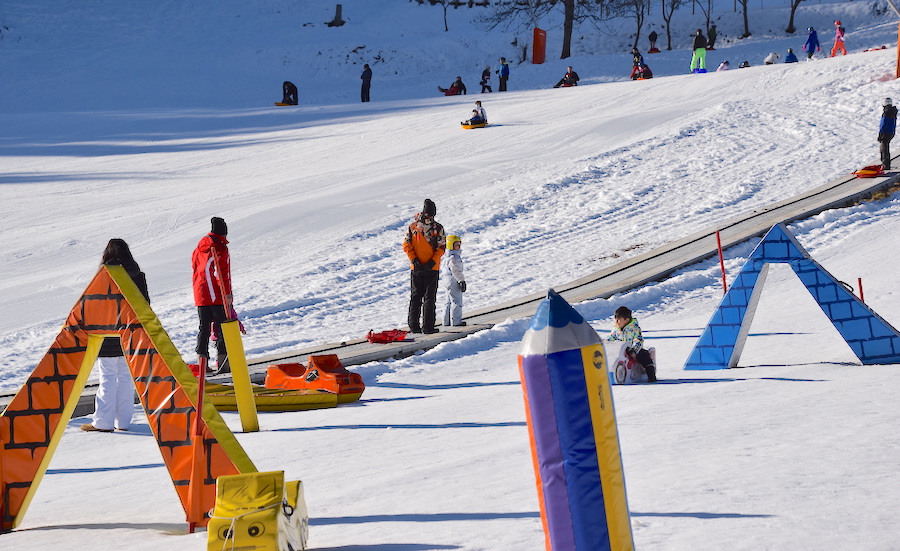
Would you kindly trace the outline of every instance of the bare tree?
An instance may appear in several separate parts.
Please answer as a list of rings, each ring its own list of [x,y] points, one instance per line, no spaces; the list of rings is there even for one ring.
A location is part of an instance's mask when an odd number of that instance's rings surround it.
[[[666,24],[667,44],[666,50],[672,50],[671,35],[671,20],[676,10],[683,5],[685,0],[662,0],[662,16]]]
[[[637,47],[640,37],[641,30],[649,9],[649,0],[622,0],[620,6],[624,14],[634,18],[636,25],[636,31],[633,46],[635,48]]]
[[[792,34],[797,30],[794,25],[795,12],[799,5],[803,0],[790,0],[791,7],[790,14],[789,22],[785,30],[787,33]]]
[[[599,21],[609,12],[605,5],[606,0],[497,0],[489,6],[490,12],[478,18],[479,23],[489,30],[504,24],[506,29],[515,26],[522,28],[526,26],[537,26],[538,21],[556,8],[561,8],[564,14],[563,29],[563,41],[561,59],[569,58],[571,54],[572,35],[575,24],[587,20]]]
[[[712,12],[714,5],[714,0],[694,0],[700,9],[703,13],[705,18],[705,27],[707,34],[709,33],[710,23],[712,16]]]

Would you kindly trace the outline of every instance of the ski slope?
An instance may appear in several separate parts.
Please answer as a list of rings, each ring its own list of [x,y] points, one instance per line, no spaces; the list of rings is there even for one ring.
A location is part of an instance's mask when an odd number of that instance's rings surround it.
[[[15,3],[4,16],[0,53],[7,67],[0,93],[0,190],[0,389],[14,392],[49,346],[63,319],[94,273],[108,238],[124,238],[147,275],[153,307],[186,360],[192,360],[197,318],[190,294],[189,255],[215,215],[229,221],[236,305],[248,330],[244,343],[251,357],[404,325],[408,288],[407,264],[400,248],[405,227],[426,196],[437,202],[437,220],[462,238],[467,278],[466,309],[483,307],[566,282],[735,215],[800,193],[877,160],[875,136],[883,96],[900,97],[893,75],[895,51],[859,52],[895,39],[896,23],[858,3],[812,4],[798,10],[797,27],[817,26],[824,47],[835,16],[848,27],[851,56],[761,67],[767,51],[798,48],[805,37],[783,37],[784,6],[756,11],[759,31],[745,41],[724,41],[709,60],[752,58],[753,68],[687,76],[687,41],[649,60],[657,79],[626,81],[631,58],[619,47],[629,39],[582,28],[576,57],[539,66],[513,65],[509,93],[445,98],[433,90],[463,71],[470,90],[477,89],[476,72],[508,52],[510,34],[484,33],[466,25],[467,10],[451,11],[450,33],[444,33],[438,12],[397,0],[380,6],[344,0],[345,27],[326,29],[334,6],[228,2],[119,7],[109,0],[85,6]],[[897,444],[894,366],[861,367],[789,273],[773,271],[739,370],[698,374],[679,369],[721,295],[716,263],[707,262],[623,296],[581,304],[578,309],[602,331],[620,303],[632,307],[660,357],[660,385],[615,390],[635,541],[639,549],[892,549],[897,474],[890,457]],[[512,320],[492,330],[408,359],[358,367],[368,386],[363,402],[334,410],[262,415],[262,432],[237,436],[260,470],[282,469],[307,483],[314,549],[397,551],[436,549],[536,550],[543,542],[514,355],[528,320]],[[82,434],[73,419],[20,530],[0,538],[15,549],[116,549],[203,548],[206,534],[185,535],[183,516],[144,421],[128,434]],[[889,198],[823,214],[790,226],[813,257],[845,282],[863,278],[867,303],[896,327],[897,202]],[[356,103],[359,71],[348,52],[365,42],[369,55],[398,52],[375,69],[371,104]],[[492,125],[480,131],[459,130],[475,99],[482,99]],[[302,104],[296,108],[274,108],[285,78],[298,84]],[[550,89],[568,63],[576,66],[584,86]],[[726,252],[726,269],[735,275],[753,242]],[[735,15],[723,7],[719,31],[736,35]],[[693,29],[702,21],[685,13],[678,24]],[[34,100],[48,94],[60,98],[47,107]]]

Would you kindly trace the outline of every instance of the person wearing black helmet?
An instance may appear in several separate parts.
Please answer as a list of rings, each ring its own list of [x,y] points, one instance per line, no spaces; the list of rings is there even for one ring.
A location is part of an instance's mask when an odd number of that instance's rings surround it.
[[[894,136],[896,128],[897,108],[893,106],[891,98],[884,98],[883,102],[883,111],[879,126],[878,141],[880,145],[880,151],[883,168],[886,172],[891,169],[890,142]]]
[[[436,300],[440,271],[441,259],[446,249],[446,237],[443,226],[435,221],[436,205],[432,200],[426,199],[421,212],[417,213],[407,230],[403,245],[403,249],[410,262],[411,276],[411,296],[408,309],[408,324],[411,332],[428,334],[436,333]]]

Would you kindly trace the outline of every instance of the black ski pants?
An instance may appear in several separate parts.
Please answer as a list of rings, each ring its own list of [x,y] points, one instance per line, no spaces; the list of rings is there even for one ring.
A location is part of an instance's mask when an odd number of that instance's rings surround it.
[[[882,165],[885,170],[890,170],[891,166],[890,143],[893,136],[881,139],[883,140],[880,143],[880,150]]]
[[[440,272],[432,269],[411,271],[411,295],[408,313],[408,324],[411,331],[416,332],[420,329],[426,331],[433,330],[436,322],[435,312],[436,308],[436,297]]]
[[[200,323],[197,341],[197,345],[195,350],[198,356],[209,358],[208,346],[211,335],[211,326],[215,324],[215,333],[217,337],[216,345],[218,357],[227,355],[226,347],[221,328],[221,323],[227,321],[225,310],[223,305],[210,305],[208,306],[198,306],[198,311]]]

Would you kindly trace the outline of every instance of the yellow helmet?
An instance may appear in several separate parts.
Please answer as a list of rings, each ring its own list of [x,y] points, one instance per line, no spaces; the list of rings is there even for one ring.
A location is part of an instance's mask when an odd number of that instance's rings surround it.
[[[449,250],[453,250],[455,242],[461,242],[462,241],[460,237],[456,235],[448,235],[446,239],[446,248]]]

